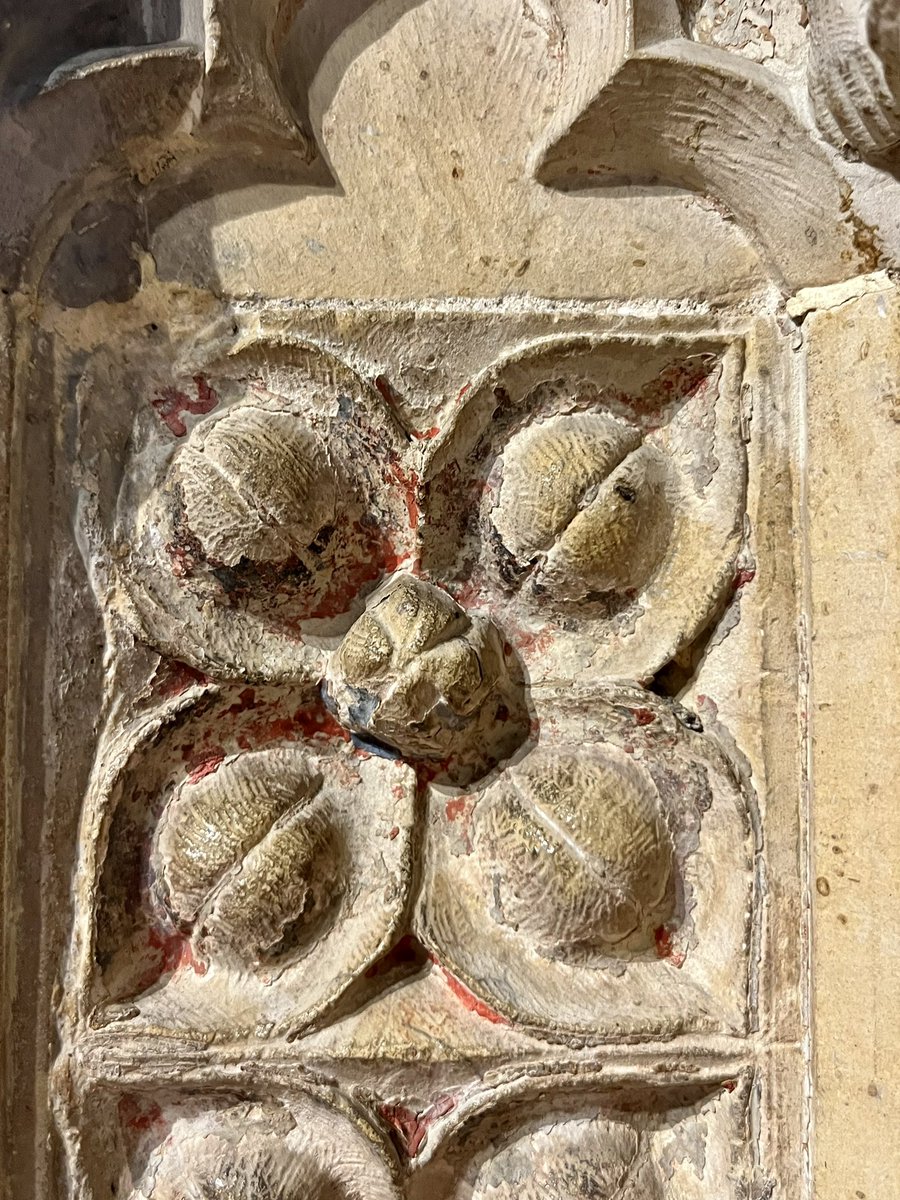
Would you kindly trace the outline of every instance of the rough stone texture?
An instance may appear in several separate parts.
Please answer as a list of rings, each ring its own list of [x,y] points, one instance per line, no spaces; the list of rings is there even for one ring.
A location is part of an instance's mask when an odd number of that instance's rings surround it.
[[[77,4],[53,43],[42,2],[3,58],[0,296],[5,741],[2,996],[3,1200],[346,1197],[526,1200],[894,1200],[896,1100],[890,790],[896,770],[897,348],[896,22],[891,5],[695,0],[266,0],[123,4],[86,18]]]

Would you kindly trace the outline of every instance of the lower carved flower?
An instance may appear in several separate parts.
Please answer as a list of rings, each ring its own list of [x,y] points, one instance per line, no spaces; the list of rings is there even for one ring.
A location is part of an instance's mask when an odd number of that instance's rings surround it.
[[[272,1104],[244,1104],[199,1117],[176,1120],[167,1139],[151,1153],[147,1165],[131,1195],[131,1200],[331,1200],[352,1196],[361,1200],[396,1200],[400,1196],[393,1182],[388,1155],[379,1153],[371,1129],[360,1120],[311,1098],[302,1098],[282,1108]]]

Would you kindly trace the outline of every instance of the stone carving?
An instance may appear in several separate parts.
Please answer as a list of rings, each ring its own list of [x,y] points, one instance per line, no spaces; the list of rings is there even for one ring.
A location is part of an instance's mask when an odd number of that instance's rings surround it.
[[[18,192],[5,225],[0,271],[19,290],[0,299],[0,373],[15,402],[12,464],[29,486],[8,578],[35,602],[17,656],[36,658],[7,777],[24,781],[12,827],[47,838],[48,873],[9,876],[25,915],[40,901],[46,927],[9,974],[19,1010],[33,980],[41,1025],[7,1021],[35,1079],[49,1077],[70,1196],[321,1198],[719,1200],[801,1194],[804,953],[798,793],[806,784],[795,713],[810,713],[795,632],[801,566],[789,447],[801,440],[807,288],[878,289],[893,227],[871,224],[876,186],[851,187],[856,154],[891,163],[896,22],[884,3],[865,6],[868,43],[825,1],[810,13],[810,87],[829,146],[813,133],[800,60],[788,64],[777,45],[784,14],[761,14],[756,48],[743,46],[737,16],[710,30],[710,5],[686,0],[283,2],[209,0],[202,15],[182,5],[179,43],[62,64],[34,101],[5,122]],[[44,745],[41,771],[19,772],[19,745]],[[16,1144],[30,1155],[53,1139],[37,1125]],[[79,103],[85,102],[84,139],[64,137]]]
[[[392,577],[346,635],[329,668],[325,684],[326,700],[348,728],[395,748],[402,755],[429,760],[448,760],[455,777],[484,773],[489,766],[510,755],[526,738],[530,723],[518,688],[511,678],[507,662],[512,653],[493,624],[484,618],[470,617],[443,590],[406,575]]]
[[[642,345],[638,354],[628,342],[554,338],[542,341],[489,368],[465,396],[465,404],[427,469],[432,504],[426,511],[423,565],[465,596],[499,614],[505,632],[520,653],[532,683],[613,676],[647,679],[711,620],[733,580],[743,529],[745,466],[740,430],[741,347]]]
[[[414,1200],[437,1194],[455,1200],[470,1196],[478,1200],[559,1197],[569,1200],[621,1197],[634,1200],[697,1196],[696,1185],[702,1177],[713,1195],[729,1199],[740,1195],[727,1142],[729,1134],[738,1134],[743,1117],[747,1081],[733,1078],[698,1086],[660,1087],[652,1098],[633,1080],[610,1086],[596,1082],[563,1088],[548,1097],[545,1079],[503,1089],[503,1104],[491,1104],[487,1100],[454,1121],[438,1148],[415,1173],[409,1195]]]
[[[639,688],[616,684],[579,694],[541,696],[536,703],[542,731],[539,745],[496,778],[450,799],[438,788],[431,793],[430,848],[419,910],[421,937],[476,996],[512,1020],[550,1030],[603,1038],[615,1033],[667,1033],[686,1028],[742,1028],[745,1018],[747,975],[747,920],[751,882],[750,814],[745,805],[738,770],[692,714]]]
[[[321,648],[345,630],[365,593],[403,553],[408,526],[405,498],[396,476],[402,461],[401,438],[381,399],[348,368],[325,354],[300,346],[285,372],[278,372],[279,392],[270,392],[272,366],[260,370],[250,388],[233,370],[214,388],[197,372],[200,406],[175,384],[162,387],[140,422],[135,441],[142,446],[133,474],[124,481],[114,528],[107,534],[119,585],[129,598],[132,626],[155,646],[217,676],[280,680],[316,680],[325,661]],[[200,413],[188,436],[185,415]]]
[[[226,759],[213,773],[178,785],[158,824],[150,860],[159,901],[177,926],[197,933],[200,944],[229,951],[245,962],[260,962],[310,940],[347,884],[340,831],[335,828],[321,772],[296,751],[256,751]]]
[[[196,1116],[176,1116],[167,1138],[150,1153],[146,1167],[131,1193],[131,1200],[295,1200],[299,1196],[321,1200],[351,1194],[364,1200],[393,1200],[400,1194],[393,1184],[387,1156],[380,1154],[347,1115],[308,1096],[285,1106],[245,1103]]]
[[[197,538],[202,559],[234,568],[243,558],[253,564],[299,559],[301,571],[312,575],[317,565],[312,555],[323,550],[331,527],[336,522],[339,482],[328,460],[326,444],[291,417],[246,406],[234,409],[190,439],[173,465],[169,486],[179,499],[187,538]],[[185,546],[175,546],[169,553],[186,555]]]
[[[895,5],[888,0],[853,0],[849,3],[823,0],[809,9],[810,39],[809,88],[821,129],[831,142],[867,159],[896,164],[900,133],[900,23]]]
[[[558,599],[585,600],[597,593],[619,592],[644,586],[660,560],[668,538],[670,519],[667,508],[665,459],[653,446],[641,447],[638,431],[601,416],[571,416],[540,423],[515,435],[502,458],[502,482],[493,520],[503,546],[516,558],[521,568],[540,560],[533,587]]]
[[[526,935],[546,956],[572,960],[590,957],[629,938],[652,939],[652,930],[670,915],[664,904],[671,877],[673,852],[669,833],[648,779],[623,755],[590,753],[583,746],[556,753],[535,750],[518,769],[511,769],[504,780],[503,794],[490,797],[485,812],[479,814],[475,838],[478,853],[490,866],[497,920]]]
[[[470,1010],[521,1038],[568,1039],[573,1047],[692,1034],[741,1036],[748,1026],[754,809],[744,761],[723,747],[716,725],[639,684],[715,619],[733,588],[746,499],[739,342],[559,334],[514,345],[474,377],[425,438],[407,433],[424,401],[392,385],[392,372],[322,351],[311,327],[278,336],[262,322],[227,358],[203,346],[186,370],[194,386],[156,386],[121,436],[130,461],[121,483],[106,485],[99,442],[97,503],[85,515],[85,538],[100,547],[95,585],[110,597],[109,620],[165,656],[125,722],[112,720],[103,736],[82,827],[87,912],[95,930],[78,963],[82,1026],[115,1054],[132,1045],[310,1037],[378,1002],[382,978],[404,980],[402,953],[429,961]],[[133,1196],[165,1194],[187,1170],[199,1197],[215,1169],[224,1186],[280,1196],[290,1180],[326,1195],[335,1183],[318,1173],[331,1132],[310,1123],[313,1150],[295,1161],[287,1133],[276,1155],[263,1131],[232,1140],[232,1122],[257,1131],[273,1116],[249,1108],[226,1117],[196,1114],[153,1152]],[[533,1143],[543,1189],[662,1191],[644,1132],[606,1116]],[[505,1196],[522,1168],[524,1134],[479,1169],[476,1195]],[[419,1152],[428,1130],[388,1104],[408,1157]],[[83,372],[86,402],[114,369],[97,362]],[[202,1128],[203,1155],[190,1149]]]
[[[125,730],[110,732],[108,774],[97,779],[93,801],[84,814],[86,845],[104,828],[109,848],[95,860],[100,877],[95,948],[83,963],[93,1025],[123,1032],[149,1027],[193,1037],[219,1029],[298,1030],[316,1019],[391,943],[407,901],[414,792],[412,772],[402,764],[356,755],[320,705],[281,689],[224,688],[193,684]]]

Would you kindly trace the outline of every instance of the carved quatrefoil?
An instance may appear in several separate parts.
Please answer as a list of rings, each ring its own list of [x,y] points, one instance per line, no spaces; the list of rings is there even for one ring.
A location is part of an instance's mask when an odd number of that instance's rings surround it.
[[[98,1026],[169,1031],[200,1038],[309,1029],[410,926],[448,973],[501,1017],[540,1032],[597,1040],[694,1030],[738,1032],[744,1027],[751,878],[747,790],[739,769],[677,706],[609,676],[645,679],[704,628],[727,596],[742,535],[744,468],[738,401],[741,360],[737,345],[568,334],[513,349],[437,410],[435,426],[411,436],[400,423],[414,402],[310,342],[281,342],[270,363],[261,340],[220,361],[186,409],[169,396],[139,414],[132,434],[133,466],[120,487],[114,522],[97,507],[91,537],[107,526],[110,606],[139,638],[194,668],[182,691],[151,697],[129,728],[109,729],[83,830],[98,888],[95,941],[80,963],[88,1018]],[[422,838],[413,842],[415,788],[429,800]]]

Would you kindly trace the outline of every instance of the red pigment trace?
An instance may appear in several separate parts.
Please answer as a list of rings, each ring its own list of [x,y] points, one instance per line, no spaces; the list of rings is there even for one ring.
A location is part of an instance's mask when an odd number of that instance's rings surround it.
[[[509,1025],[510,1021],[477,997],[459,980],[446,969],[434,955],[430,955],[431,959],[440,970],[452,992],[462,1003],[465,1008],[476,1015],[495,1024]]]
[[[718,713],[718,708],[714,700],[710,697],[704,694],[698,694],[697,699],[697,707],[704,715],[708,715],[713,719],[717,717]]]
[[[452,1111],[456,1106],[456,1101],[452,1096],[444,1095],[424,1111],[417,1113],[402,1105],[385,1104],[380,1106],[378,1111],[382,1117],[394,1130],[400,1143],[408,1158],[412,1159],[417,1155],[426,1141],[429,1128],[436,1120]]]
[[[615,394],[619,402],[627,405],[640,420],[647,432],[660,427],[660,418],[664,419],[667,408],[673,403],[692,397],[701,397],[712,383],[712,373],[716,368],[716,355],[709,353],[702,353],[670,364],[654,379],[648,382],[636,396],[619,392]]]
[[[729,1093],[733,1093],[737,1087],[737,1080],[732,1079],[724,1081],[722,1085],[724,1090],[728,1091]]]
[[[475,583],[471,578],[452,588],[452,596],[463,608],[470,609],[484,605],[485,597],[480,585]],[[505,644],[504,649],[505,653],[512,653],[511,647]]]
[[[401,485],[404,491],[404,498],[407,510],[410,529],[415,531],[418,527],[420,513],[417,494],[419,485],[419,477],[414,470],[405,471],[398,461],[391,461],[388,468],[389,477]]]
[[[165,549],[171,560],[171,572],[177,578],[181,579],[190,575],[195,565],[195,560],[192,554],[184,548],[174,543],[167,543]]]
[[[395,416],[400,406],[400,397],[384,374],[378,374],[374,380],[374,384],[378,392],[390,407]]]
[[[251,687],[246,687],[239,693],[238,700],[226,709],[224,715],[229,716],[236,716],[248,710],[254,709],[259,705],[256,699],[255,690]]]
[[[733,587],[734,591],[738,591],[755,579],[756,570],[751,568],[745,568],[738,571],[735,576],[733,583]]]
[[[238,716],[249,710],[256,710],[260,715],[245,722],[235,739],[240,749],[247,750],[279,740],[291,741],[338,738],[345,741],[349,739],[349,734],[321,703],[299,708],[291,714],[280,715],[276,702],[257,699],[253,688],[247,687],[240,693],[237,701],[225,710],[225,715]]]
[[[457,761],[455,756],[451,755],[441,759],[421,760],[415,767],[417,786],[421,796],[428,785],[438,780],[445,780],[453,775]]]
[[[187,664],[177,660],[170,660],[161,664],[153,677],[152,688],[154,695],[166,699],[173,698],[181,694],[194,684],[204,684],[208,682],[208,677],[202,672],[195,669]]]
[[[215,772],[225,757],[225,750],[220,747],[214,747],[201,753],[188,761],[187,783],[195,784],[206,776]]]
[[[147,937],[147,942],[149,947],[160,952],[160,956],[156,964],[138,981],[137,987],[138,993],[143,992],[157,983],[161,977],[173,974],[179,970],[188,967],[199,977],[207,973],[207,964],[195,958],[189,938],[183,932],[165,933],[150,928]]]
[[[348,732],[323,705],[317,705],[313,707],[297,709],[293,718],[295,727],[302,731],[304,737],[309,738],[319,737],[328,738],[338,738],[347,742],[350,736]]]
[[[393,826],[388,835],[389,840],[395,840],[399,834],[400,830],[398,826]]]
[[[669,960],[675,968],[681,968],[685,960],[685,955],[683,951],[674,951],[672,931],[664,926],[659,926],[654,932],[657,958]]]
[[[552,631],[546,629],[536,633],[524,630],[515,631],[512,635],[512,641],[517,650],[526,656],[541,655],[553,645],[554,635]]]
[[[446,817],[449,822],[460,820],[462,838],[465,848],[465,852],[468,856],[474,850],[470,830],[473,809],[470,806],[468,797],[457,797],[446,802],[445,809]]]
[[[644,708],[631,709],[637,725],[642,726],[648,725],[656,720],[656,715],[651,710]]]
[[[459,797],[447,801],[445,808],[446,816],[449,821],[454,821],[459,817],[465,814],[467,801],[465,797]]]
[[[381,535],[378,539],[374,539],[371,532],[357,522],[353,525],[353,532],[365,546],[365,551],[356,562],[335,574],[333,585],[311,610],[304,612],[298,622],[284,621],[288,627],[295,627],[297,633],[302,634],[302,626],[305,621],[316,619],[330,619],[347,613],[367,584],[373,583],[383,575],[395,572],[409,556],[409,550],[398,550],[388,534]],[[408,512],[410,502],[407,498]]]
[[[177,438],[186,435],[187,427],[181,416],[184,412],[196,415],[209,413],[218,405],[219,398],[214,389],[210,387],[206,379],[201,373],[192,377],[197,391],[197,399],[192,399],[185,393],[171,386],[164,387],[160,395],[151,399],[151,404],[162,420]]]
[[[436,437],[440,431],[439,426],[434,426],[426,431],[418,431],[414,430],[410,431],[411,437],[417,440],[430,440]]]
[[[118,1111],[120,1122],[130,1130],[140,1133],[146,1132],[154,1127],[164,1123],[162,1110],[156,1103],[152,1102],[143,1105],[134,1095],[126,1094],[120,1098],[118,1105]]]

